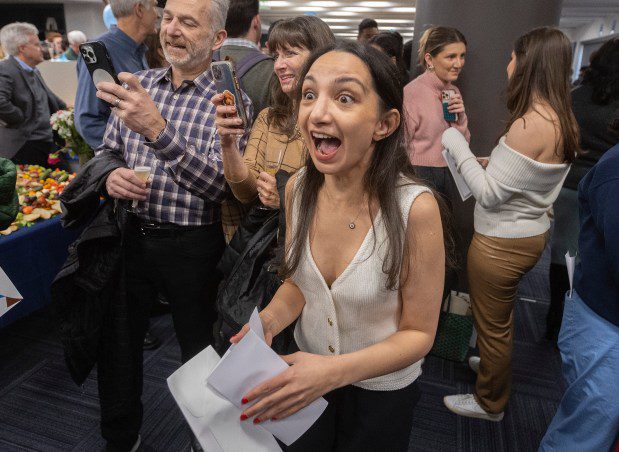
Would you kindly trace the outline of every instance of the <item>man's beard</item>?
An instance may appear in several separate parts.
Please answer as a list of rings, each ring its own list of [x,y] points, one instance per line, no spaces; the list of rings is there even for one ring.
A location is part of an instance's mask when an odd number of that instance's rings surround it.
[[[166,60],[173,66],[181,69],[198,66],[210,59],[210,50],[212,47],[212,36],[208,36],[204,41],[204,45],[198,45],[192,49],[187,45],[185,46],[186,56],[181,57],[171,54],[167,50],[167,46],[165,42],[162,43],[162,49]]]

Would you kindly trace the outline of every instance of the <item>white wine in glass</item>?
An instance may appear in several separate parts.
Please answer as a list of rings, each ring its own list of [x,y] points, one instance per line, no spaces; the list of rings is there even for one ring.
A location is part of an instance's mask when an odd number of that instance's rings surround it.
[[[265,162],[265,172],[272,176],[275,176],[279,168],[280,164],[277,162],[276,162],[269,161]]]
[[[134,172],[137,178],[144,182],[147,182],[150,176],[151,172],[151,167],[145,166],[138,166],[134,168]],[[138,200],[133,200],[132,205],[132,209],[136,209],[138,202]]]
[[[279,146],[275,146],[271,145],[265,149],[264,162],[264,171],[268,174],[274,177],[281,166],[282,160],[284,153],[285,145]],[[264,205],[257,207],[260,209],[267,210],[271,210],[272,208]]]

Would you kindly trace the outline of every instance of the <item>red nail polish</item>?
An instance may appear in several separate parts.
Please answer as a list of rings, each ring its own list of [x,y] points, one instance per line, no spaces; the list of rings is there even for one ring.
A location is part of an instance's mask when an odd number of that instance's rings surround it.
[[[278,418],[274,416],[274,417],[271,418],[272,421],[274,421],[278,420]]]
[[[246,404],[248,403],[248,399],[246,398],[242,398],[242,404]]]
[[[240,420],[242,421],[246,421],[244,420],[248,419],[248,416],[243,413],[242,415],[241,413]]]
[[[262,421],[258,418],[255,418],[253,421],[254,424],[258,424]]]

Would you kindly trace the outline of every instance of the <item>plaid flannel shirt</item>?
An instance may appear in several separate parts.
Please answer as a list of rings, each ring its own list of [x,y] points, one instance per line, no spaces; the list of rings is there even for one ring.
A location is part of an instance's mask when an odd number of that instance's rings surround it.
[[[221,221],[222,203],[231,196],[224,177],[219,136],[215,127],[215,107],[211,100],[216,92],[210,68],[192,81],[184,81],[176,90],[171,81],[171,68],[142,71],[136,74],[142,85],[150,95],[166,122],[166,127],[155,142],[150,142],[140,135],[132,131],[114,114],[110,117],[102,143],[96,152],[114,152],[123,156],[128,167],[147,166],[151,168],[151,182],[146,201],[138,202],[136,212],[141,219],[151,222],[195,226],[212,224]],[[239,141],[239,148],[243,153],[249,136],[250,124]],[[243,94],[248,118],[252,117],[251,100]]]

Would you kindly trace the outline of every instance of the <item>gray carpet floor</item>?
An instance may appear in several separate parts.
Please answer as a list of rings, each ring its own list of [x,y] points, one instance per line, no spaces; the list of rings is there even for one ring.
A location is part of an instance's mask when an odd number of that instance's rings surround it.
[[[421,380],[422,397],[416,410],[415,421],[411,436],[410,451],[535,451],[557,407],[563,388],[560,372],[560,358],[554,347],[544,339],[545,317],[548,308],[547,255],[522,283],[515,313],[515,342],[513,360],[513,393],[504,419],[500,424],[454,416],[445,408],[442,401],[444,395],[471,391],[476,377],[465,364],[454,363],[431,356],[426,359]],[[49,310],[43,310],[0,331],[0,451],[96,451],[105,446],[99,434],[96,371],[91,375],[82,387],[77,387],[71,380],[63,361],[61,345],[57,339]],[[152,331],[164,341],[160,349],[145,353],[144,370],[144,421],[142,429],[143,451],[189,451],[187,431],[179,411],[167,388],[165,380],[179,365],[179,350],[174,335],[170,315],[152,318]]]

